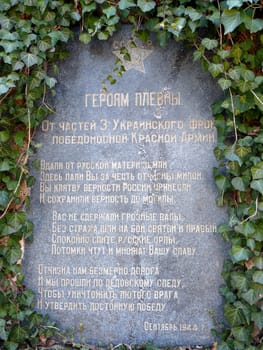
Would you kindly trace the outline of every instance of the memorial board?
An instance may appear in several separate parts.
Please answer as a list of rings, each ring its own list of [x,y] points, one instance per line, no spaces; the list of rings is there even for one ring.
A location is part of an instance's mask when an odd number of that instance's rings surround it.
[[[213,151],[216,141],[216,133],[211,114],[210,105],[220,94],[211,80],[192,59],[192,53],[181,44],[171,43],[167,49],[159,47],[153,38],[144,44],[132,37],[128,29],[124,29],[106,42],[94,41],[85,47],[76,40],[70,44],[70,57],[60,64],[56,97],[53,102],[56,112],[48,119],[43,121],[35,139],[41,145],[36,156],[39,161],[39,170],[31,170],[36,177],[36,185],[32,188],[30,216],[35,226],[34,242],[27,247],[23,266],[27,285],[36,292],[36,309],[47,314],[63,329],[72,329],[77,339],[85,338],[88,343],[113,344],[125,343],[136,344],[150,341],[159,346],[191,344],[210,344],[213,340],[210,331],[213,326],[212,312],[216,318],[221,318],[222,301],[219,295],[224,248],[216,230],[224,214],[216,206],[216,191],[213,179],[214,156]],[[113,71],[116,58],[121,59],[127,71],[106,92],[100,83]],[[123,60],[122,46],[128,48],[131,60]],[[134,40],[137,46],[130,44]]]

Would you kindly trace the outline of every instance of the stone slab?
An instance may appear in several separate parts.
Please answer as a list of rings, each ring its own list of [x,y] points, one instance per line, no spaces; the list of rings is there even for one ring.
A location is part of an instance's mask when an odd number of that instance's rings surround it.
[[[216,225],[223,221],[224,214],[215,204],[216,192],[212,172],[215,161],[212,153],[216,142],[216,134],[209,105],[220,95],[212,80],[192,60],[192,53],[181,44],[173,43],[166,49],[160,48],[154,39],[143,44],[136,40],[138,46],[129,49],[131,61],[124,61],[127,71],[107,92],[103,91],[101,82],[113,71],[116,57],[122,59],[120,47],[130,45],[131,34],[128,29],[124,29],[107,42],[92,42],[87,47],[75,41],[70,44],[71,55],[60,67],[56,97],[53,102],[56,112],[42,124],[36,138],[41,145],[37,155],[40,162],[40,171],[32,170],[38,180],[32,190],[30,215],[35,225],[35,236],[33,244],[27,246],[24,265],[27,286],[35,290],[37,310],[46,313],[64,329],[73,329],[77,339],[85,338],[89,344],[136,344],[151,341],[157,346],[210,344],[214,341],[209,330],[213,327],[212,312],[221,320],[222,301],[218,292],[225,248],[216,232]]]

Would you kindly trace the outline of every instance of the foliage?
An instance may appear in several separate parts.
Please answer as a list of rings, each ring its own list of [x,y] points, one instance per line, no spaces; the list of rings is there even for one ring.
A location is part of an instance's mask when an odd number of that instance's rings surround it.
[[[124,23],[133,24],[135,36],[147,41],[150,32],[155,32],[161,46],[168,45],[170,39],[185,41],[194,47],[194,60],[199,60],[204,68],[208,70],[225,93],[224,99],[214,103],[213,112],[218,133],[218,144],[214,151],[220,166],[214,170],[216,184],[219,191],[218,206],[227,205],[229,212],[229,223],[220,225],[219,232],[230,245],[229,259],[225,263],[223,274],[226,283],[221,290],[225,298],[224,312],[227,324],[222,325],[218,350],[254,350],[262,348],[263,308],[263,257],[262,253],[263,231],[263,145],[262,116],[263,104],[262,81],[263,36],[262,1],[258,0],[195,1],[181,0],[35,0],[1,0],[0,6],[0,214],[0,345],[2,349],[14,350],[48,344],[48,340],[54,329],[53,325],[34,311],[32,292],[24,288],[20,264],[24,239],[31,239],[33,226],[26,217],[25,206],[29,205],[28,194],[32,179],[29,174],[27,160],[34,145],[32,138],[35,127],[51,112],[46,100],[46,94],[53,91],[56,84],[55,74],[57,70],[56,62],[67,55],[62,45],[73,37],[71,29],[74,24],[79,26],[79,40],[85,45],[94,38],[105,41]]]

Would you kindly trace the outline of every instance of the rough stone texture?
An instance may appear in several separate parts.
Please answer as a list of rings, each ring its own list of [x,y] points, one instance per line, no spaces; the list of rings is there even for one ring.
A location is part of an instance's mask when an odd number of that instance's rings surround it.
[[[130,36],[128,29],[123,31],[107,42],[94,42],[87,46],[75,42],[70,45],[71,55],[60,67],[56,97],[54,103],[56,112],[39,130],[37,139],[42,145],[37,155],[40,162],[40,171],[34,171],[38,181],[32,190],[31,217],[35,225],[35,242],[27,247],[24,268],[27,285],[37,292],[37,309],[48,314],[64,329],[72,329],[78,339],[84,338],[90,344],[137,344],[152,341],[156,346],[195,345],[209,345],[214,341],[210,333],[213,323],[210,312],[220,319],[222,306],[218,291],[225,248],[216,232],[216,225],[223,221],[224,214],[215,205],[216,191],[212,174],[214,163],[213,150],[216,140],[216,134],[212,123],[210,105],[218,95],[218,91],[211,81],[192,60],[192,54],[180,44],[174,43],[167,49],[160,48],[153,40],[144,47],[137,41],[137,48],[130,50],[131,62],[124,62],[128,71],[105,93],[101,92],[101,82],[113,72],[115,59],[120,56],[120,46],[128,43]]]

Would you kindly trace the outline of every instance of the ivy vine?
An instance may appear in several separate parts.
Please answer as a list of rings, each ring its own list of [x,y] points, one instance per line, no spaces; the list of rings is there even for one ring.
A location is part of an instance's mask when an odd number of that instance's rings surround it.
[[[34,130],[51,111],[45,96],[53,92],[56,84],[57,62],[67,56],[64,46],[73,37],[72,26],[79,26],[79,41],[86,45],[93,39],[106,40],[125,23],[132,24],[135,35],[143,41],[147,40],[151,32],[155,32],[161,46],[169,46],[169,40],[185,41],[194,48],[194,60],[199,60],[202,65],[213,77],[225,93],[223,99],[214,103],[213,112],[218,133],[218,143],[214,151],[219,165],[214,171],[218,194],[217,204],[228,208],[230,222],[219,226],[218,230],[225,240],[230,243],[229,259],[225,263],[223,274],[225,285],[220,289],[225,299],[224,310],[226,322],[217,329],[221,339],[217,345],[217,350],[262,350],[263,326],[263,169],[263,83],[263,39],[262,0],[214,0],[119,0],[1,0],[0,5],[0,348],[10,350],[35,348],[54,344],[50,336],[56,334],[55,325],[34,310],[34,294],[24,287],[21,263],[24,239],[32,239],[33,224],[27,219],[26,209],[29,205],[29,189],[33,182],[28,169],[28,160],[34,148]]]

